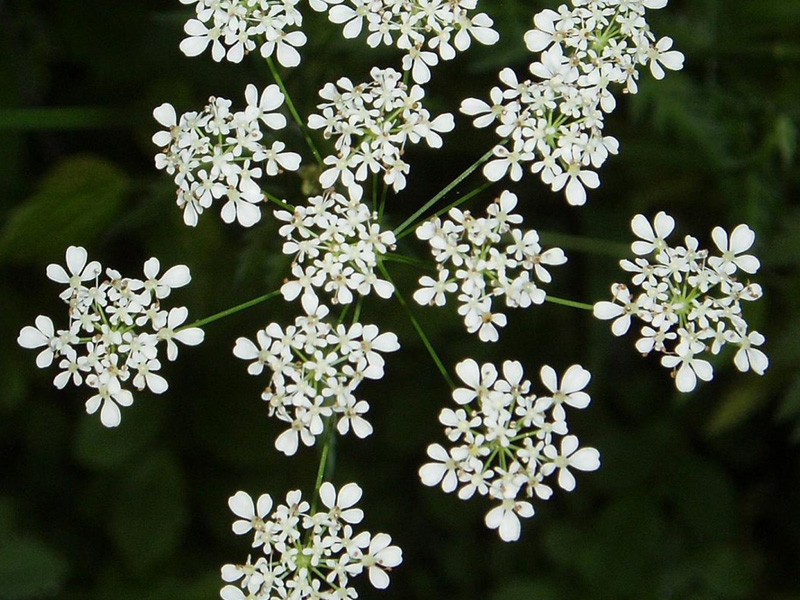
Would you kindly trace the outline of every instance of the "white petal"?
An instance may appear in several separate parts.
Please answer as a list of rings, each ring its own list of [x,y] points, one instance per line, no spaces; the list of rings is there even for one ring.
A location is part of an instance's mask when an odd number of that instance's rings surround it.
[[[390,582],[389,576],[379,567],[375,566],[369,567],[369,578],[370,582],[375,588],[380,589],[386,589]]]
[[[584,389],[589,382],[591,378],[590,372],[579,365],[572,365],[566,371],[562,378],[561,388],[564,393],[569,394]]]
[[[167,270],[159,280],[160,283],[171,288],[178,288],[187,285],[191,280],[190,269],[184,265],[176,265]]]
[[[473,388],[477,388],[480,383],[480,370],[477,363],[472,359],[466,359],[456,365],[456,372],[461,379],[468,385]]]
[[[423,484],[430,487],[438,486],[445,474],[446,470],[445,464],[440,463],[427,463],[419,469],[418,473]]]
[[[199,328],[193,327],[181,331],[175,334],[173,338],[186,345],[195,346],[203,342],[204,338],[204,331]]]
[[[551,366],[546,365],[541,368],[540,372],[540,376],[543,383],[547,388],[550,392],[555,393],[558,389],[558,385],[556,372]]]
[[[339,506],[344,509],[354,506],[362,497],[362,489],[355,483],[348,483],[339,490]]]
[[[330,482],[326,482],[322,484],[319,490],[320,498],[323,504],[329,509],[334,508],[336,501],[336,492],[334,486]]]
[[[255,507],[252,499],[249,494],[243,491],[239,491],[229,498],[228,505],[231,510],[234,514],[247,520],[252,519],[255,515]]]
[[[502,540],[507,542],[516,541],[519,539],[521,531],[521,524],[516,514],[511,511],[506,511],[499,528],[499,534]]]
[[[598,469],[600,465],[599,452],[593,448],[582,448],[572,455],[569,460],[570,466],[582,471],[593,471]]]
[[[101,421],[104,426],[110,428],[117,427],[121,421],[121,415],[120,410],[116,403],[111,400],[104,400],[101,412]]]

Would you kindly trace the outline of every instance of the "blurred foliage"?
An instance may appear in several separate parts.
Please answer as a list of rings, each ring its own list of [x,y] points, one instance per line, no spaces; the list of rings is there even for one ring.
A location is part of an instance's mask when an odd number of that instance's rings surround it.
[[[644,78],[639,95],[625,99],[607,126],[623,147],[601,173],[604,182],[585,209],[573,210],[531,176],[517,186],[528,224],[561,237],[571,263],[556,275],[554,294],[583,301],[601,300],[621,274],[613,256],[629,240],[628,223],[634,212],[666,210],[677,217],[679,230],[707,240],[710,227],[748,222],[757,232],[765,299],[748,314],[753,326],[766,334],[772,365],[765,378],[739,374],[725,355],[715,365],[716,379],[687,397],[678,395],[657,360],[638,357],[630,338],[614,339],[607,324],[554,304],[512,314],[500,345],[480,345],[448,310],[415,311],[448,365],[464,357],[523,360],[531,377],[545,361],[560,369],[579,361],[593,372],[593,406],[572,420],[572,429],[604,457],[601,471],[579,477],[579,491],[538,505],[518,544],[504,545],[481,524],[486,507],[422,488],[415,476],[427,444],[442,436],[435,418],[449,394],[397,305],[366,302],[364,316],[398,332],[405,350],[389,358],[387,379],[364,387],[376,433],[366,441],[342,440],[337,449],[336,480],[362,483],[368,528],[391,532],[407,558],[385,594],[363,587],[363,598],[467,600],[800,599],[800,224],[798,144],[800,106],[800,1],[791,0],[674,0],[651,20],[656,33],[672,36],[686,56],[686,69],[659,82]],[[235,339],[271,322],[291,319],[291,308],[276,300],[208,327],[206,343],[167,367],[170,392],[161,398],[142,393],[114,432],[82,413],[85,391],[58,392],[14,341],[20,327],[43,313],[60,320],[63,307],[43,272],[71,244],[85,245],[93,258],[124,272],[136,272],[151,254],[166,264],[188,263],[195,281],[176,295],[199,318],[277,288],[286,268],[271,219],[248,232],[225,226],[208,214],[195,231],[183,227],[170,180],[152,168],[152,107],[169,100],[182,111],[200,107],[211,93],[240,101],[245,83],[269,81],[269,72],[255,59],[236,66],[186,58],[177,50],[188,10],[176,1],[0,0],[0,176],[5,183],[0,212],[0,370],[4,385],[0,404],[0,600],[195,599],[218,597],[220,564],[245,558],[247,543],[231,534],[226,498],[238,489],[281,496],[287,489],[312,486],[317,457],[312,449],[286,460],[272,448],[278,429],[258,399],[260,385],[229,352]],[[524,71],[527,54],[520,39],[535,11],[556,6],[541,0],[483,0],[504,38],[496,48],[477,47],[438,70],[427,90],[432,111],[452,110],[467,96],[485,96],[503,65]],[[367,51],[316,15],[309,15],[304,63],[286,78],[302,113],[309,113],[321,83],[345,75],[359,81],[373,64],[397,64],[391,50]],[[397,224],[493,144],[491,132],[476,132],[459,116],[458,127],[438,154],[414,149],[409,187],[388,209]],[[393,275],[408,294],[419,275],[410,267],[394,266]],[[275,192],[291,199],[302,192],[289,177]],[[594,254],[584,237],[615,243]],[[289,146],[302,148],[299,131],[289,129]],[[403,251],[421,253],[412,238],[405,239]],[[480,180],[474,177],[459,189],[463,194]]]

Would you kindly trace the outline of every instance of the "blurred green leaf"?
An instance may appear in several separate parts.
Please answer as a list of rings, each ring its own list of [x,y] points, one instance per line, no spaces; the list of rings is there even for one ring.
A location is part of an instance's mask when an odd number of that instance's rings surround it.
[[[766,387],[757,379],[751,378],[744,384],[733,388],[724,396],[720,398],[713,415],[707,425],[707,431],[709,435],[719,435],[728,431],[747,421],[753,414],[760,410],[768,399]]]
[[[146,458],[126,477],[111,516],[110,534],[120,553],[130,569],[138,574],[149,571],[168,556],[179,544],[187,523],[185,488],[183,472],[175,459],[165,453],[157,453]]]
[[[123,204],[124,196],[128,188],[128,179],[122,171],[106,160],[88,156],[66,159],[45,177],[38,192],[13,212],[0,233],[0,260],[11,263],[40,262],[62,254],[66,245],[85,243],[89,240],[96,239],[112,222]]]
[[[164,421],[163,398],[155,398],[144,392],[134,408],[126,411],[122,424],[117,428],[105,428],[96,417],[87,415],[82,417],[76,430],[73,445],[73,453],[78,463],[85,467],[98,470],[115,469],[141,454],[161,429]]]
[[[557,586],[549,582],[542,582],[527,580],[516,580],[505,584],[491,596],[491,600],[560,600],[561,596],[559,594]]]
[[[36,540],[16,539],[6,538],[0,546],[0,597],[4,600],[20,600],[53,597],[61,591],[67,575],[68,566],[65,559],[46,545]]]

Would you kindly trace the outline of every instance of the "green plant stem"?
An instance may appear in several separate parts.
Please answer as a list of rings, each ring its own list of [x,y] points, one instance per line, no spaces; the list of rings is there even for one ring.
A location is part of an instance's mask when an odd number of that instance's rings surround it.
[[[429,271],[435,271],[435,268],[433,267],[426,261],[405,255],[394,253],[388,253],[382,258],[386,261],[410,265]]]
[[[550,246],[556,246],[589,254],[610,256],[618,259],[626,256],[630,254],[630,249],[628,245],[620,242],[614,242],[601,239],[578,236],[546,231],[539,232],[543,245]]]
[[[455,389],[457,387],[448,372],[432,345],[427,335],[414,315],[400,292],[398,287],[394,282],[385,266],[382,262],[378,262],[378,266],[380,270],[389,282],[393,284],[394,288],[394,294],[400,304],[405,311],[436,366],[450,388]]]
[[[574,308],[576,308],[589,311],[593,311],[593,306],[589,304],[584,303],[561,298],[552,296],[548,294],[545,298],[545,300],[552,303]]]
[[[294,120],[300,128],[301,131],[318,164],[323,167],[323,159],[314,142],[310,136],[304,123],[298,112],[274,62],[271,57],[267,57],[266,60],[273,77],[284,95],[287,106]]]
[[[329,456],[332,450],[335,426],[332,420],[329,420],[326,428],[325,437],[320,457],[320,461],[315,482],[315,487],[312,500],[310,514],[314,515],[319,499],[319,491],[326,476],[330,478],[331,474],[328,463]]]
[[[477,195],[481,193],[493,185],[493,182],[486,181],[480,186],[474,189],[462,197],[456,200],[445,207],[438,210],[432,215],[426,218],[426,220],[438,217],[452,209],[465,203]],[[397,241],[409,235],[415,231],[416,227],[422,221],[418,221],[401,233],[402,234],[396,236]]]
[[[268,192],[264,191],[265,196],[269,201],[286,210],[293,213],[295,209],[295,207],[287,203],[276,196]]]
[[[396,237],[399,237],[403,232],[414,224],[418,218],[426,212],[457,186],[483,164],[493,156],[493,149],[486,153],[457,177],[449,184],[414,213],[399,226],[394,231]]]
[[[280,295],[280,289],[264,295],[210,316],[178,328],[178,331],[194,327],[201,327],[218,320],[234,314],[267,301]]]

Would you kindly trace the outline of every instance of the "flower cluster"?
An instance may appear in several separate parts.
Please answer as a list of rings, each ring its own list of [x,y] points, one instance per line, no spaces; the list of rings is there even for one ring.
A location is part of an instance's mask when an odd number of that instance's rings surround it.
[[[324,432],[326,419],[336,418],[336,428],[343,436],[352,429],[356,437],[363,438],[372,433],[372,427],[363,415],[370,409],[367,401],[355,399],[354,392],[363,379],[381,379],[384,374],[384,360],[380,353],[397,351],[400,347],[396,335],[390,332],[380,333],[377,326],[354,323],[349,326],[325,322],[330,310],[320,304],[315,312],[297,317],[294,324],[284,328],[274,322],[257,333],[256,342],[243,337],[236,340],[234,356],[251,362],[247,370],[252,375],[260,375],[266,365],[272,372],[271,379],[261,398],[269,403],[269,414],[288,424],[289,428],[279,435],[275,443],[276,448],[287,455],[295,454],[301,441],[307,446],[313,445],[317,436]]]
[[[674,218],[660,211],[652,224],[641,214],[632,219],[632,230],[639,239],[632,244],[635,260],[621,260],[621,267],[632,275],[631,287],[617,282],[611,286],[614,302],[598,302],[594,307],[595,317],[612,321],[612,332],[619,337],[627,332],[634,317],[644,322],[636,348],[644,355],[654,352],[663,354],[660,364],[675,371],[675,381],[678,391],[687,392],[694,390],[698,378],[708,382],[714,377],[711,364],[699,356],[707,351],[716,356],[727,343],[739,347],[734,357],[734,364],[742,372],[751,370],[762,376],[768,366],[768,358],[758,347],[765,341],[764,336],[755,331],[748,331],[748,325],[742,315],[742,302],[755,301],[763,295],[760,285],[738,281],[736,271],[755,274],[760,266],[758,259],[746,253],[754,243],[755,234],[746,224],[737,225],[729,236],[720,226],[713,229],[712,238],[720,254],[712,256],[708,250],[701,249],[696,238],[687,235],[683,246],[670,246],[665,239],[674,231]]]
[[[636,93],[640,67],[647,66],[658,80],[664,77],[663,67],[674,70],[682,69],[684,55],[672,49],[672,40],[667,37],[656,40],[645,19],[646,9],[663,8],[667,0],[573,0],[573,9],[562,4],[558,12],[548,9],[534,16],[535,29],[526,32],[525,41],[531,52],[541,52],[540,58],[529,66],[536,79],[520,81],[509,67],[501,71],[500,79],[504,87],[495,87],[490,91],[491,103],[470,97],[462,102],[461,112],[474,117],[474,125],[480,129],[498,121],[496,132],[504,140],[494,148],[495,158],[484,166],[484,175],[491,181],[497,181],[507,174],[516,182],[521,178],[525,164],[556,192],[564,189],[569,205],[584,205],[587,196],[586,188],[598,188],[599,178],[596,171],[610,155],[619,152],[616,138],[603,135],[604,114],[614,111],[616,101],[610,87],[619,84],[628,93]]]
[[[130,406],[133,402],[133,394],[122,386],[129,382],[138,390],[148,389],[155,394],[161,394],[169,388],[167,382],[159,373],[158,345],[163,342],[167,347],[167,358],[173,362],[179,353],[175,341],[195,346],[203,341],[203,332],[200,328],[183,326],[189,314],[185,307],[162,309],[161,301],[169,296],[172,290],[187,285],[191,280],[189,269],[182,265],[175,266],[160,274],[160,263],[155,257],[144,262],[144,279],[123,278],[119,272],[109,268],[102,279],[102,265],[96,261],[89,262],[86,249],[70,245],[66,252],[66,268],[56,264],[48,265],[47,275],[52,280],[67,287],[59,296],[69,307],[69,326],[58,331],[49,317],[41,315],[36,318],[34,326],[26,326],[21,330],[17,341],[23,348],[42,349],[35,360],[38,367],[47,368],[56,361],[60,370],[52,383],[61,390],[70,382],[77,387],[84,383],[95,392],[86,403],[87,413],[92,414],[99,410],[102,423],[107,427],[116,427],[121,421],[120,406]]]
[[[187,22],[184,29],[188,37],[181,42],[180,49],[188,56],[193,57],[202,53],[211,45],[212,58],[219,63],[224,59],[236,63],[241,62],[244,56],[259,47],[261,55],[266,58],[275,54],[279,63],[285,67],[296,67],[302,58],[296,48],[303,46],[307,40],[305,34],[296,28],[302,26],[302,16],[296,7],[299,0],[180,0],[182,4],[195,5],[196,17]]]
[[[484,45],[494,45],[499,39],[499,34],[492,29],[493,21],[487,14],[481,13],[471,16],[477,5],[476,0],[310,0],[311,7],[321,12],[327,11],[331,22],[344,25],[343,34],[345,38],[357,38],[365,27],[368,33],[367,44],[374,48],[382,44],[388,46],[395,45],[405,53],[402,64],[403,71],[410,71],[414,82],[422,84],[427,83],[431,77],[430,68],[438,64],[439,60],[452,60],[459,51],[465,51],[470,47],[472,38]]]
[[[335,84],[327,83],[319,93],[325,102],[317,106],[321,113],[309,116],[308,124],[311,129],[321,129],[325,138],[335,137],[336,154],[325,158],[324,163],[329,167],[319,176],[322,188],[331,188],[339,179],[347,188],[352,188],[372,175],[383,173],[383,182],[398,191],[404,188],[410,167],[403,159],[406,143],[416,144],[424,139],[431,148],[442,147],[441,133],[452,131],[454,127],[453,114],[445,113],[434,118],[421,104],[425,92],[418,84],[408,88],[399,72],[391,68],[381,69],[376,67],[371,70],[371,82],[354,85],[349,78],[341,78]]]
[[[416,231],[417,237],[429,243],[437,265],[437,279],[425,275],[418,281],[422,287],[415,292],[414,297],[418,304],[444,306],[448,295],[458,292],[459,311],[469,332],[477,332],[481,341],[496,341],[500,338],[496,327],[504,327],[508,321],[502,312],[493,312],[493,297],[505,296],[506,307],[526,307],[544,302],[546,294],[536,283],[535,279],[548,284],[552,278],[546,267],[565,263],[567,259],[562,249],[554,248],[543,251],[536,230],[523,231],[511,225],[522,223],[522,216],[512,213],[518,201],[515,194],[505,190],[488,208],[486,217],[475,218],[468,212],[454,208],[449,211],[450,218],[443,221],[438,218],[423,223]],[[508,244],[504,250],[498,249],[505,239]]]
[[[391,231],[381,231],[376,216],[361,202],[333,192],[310,198],[308,206],[297,206],[293,213],[286,211],[275,211],[276,218],[285,223],[278,231],[287,241],[283,244],[283,253],[294,256],[291,278],[280,289],[286,301],[293,301],[300,295],[303,307],[309,313],[313,313],[320,302],[315,289],[321,289],[332,295],[332,304],[351,304],[355,292],[364,297],[373,291],[382,298],[390,298],[395,288],[390,282],[378,278],[375,271],[378,259],[394,247],[395,237]]]
[[[222,567],[222,579],[229,583],[238,582],[238,586],[226,585],[221,592],[222,600],[268,600],[278,598],[291,598],[295,600],[340,600],[358,597],[357,591],[352,587],[351,580],[366,571],[370,582],[375,588],[386,589],[390,582],[388,572],[402,563],[402,552],[385,533],[372,534],[366,530],[355,534],[353,528],[363,520],[363,511],[355,507],[362,495],[362,489],[355,483],[346,484],[337,491],[331,483],[324,482],[319,489],[319,498],[326,510],[315,511],[297,490],[287,493],[285,504],[279,504],[273,509],[273,501],[269,494],[263,494],[255,501],[242,490],[229,499],[229,507],[238,518],[231,529],[238,535],[253,534],[252,547],[261,549],[264,554],[251,563],[250,556],[244,565],[227,564]]]
[[[439,444],[431,444],[426,452],[433,461],[424,465],[418,470],[422,483],[431,487],[439,485],[447,493],[457,491],[459,499],[468,500],[477,493],[500,503],[486,513],[485,524],[491,529],[496,529],[505,542],[519,539],[521,527],[519,517],[530,518],[535,509],[525,498],[550,499],[553,489],[544,482],[545,478],[557,472],[558,486],[567,491],[573,491],[576,482],[570,468],[588,472],[599,468],[599,452],[593,448],[580,448],[577,437],[568,434],[565,406],[582,410],[590,404],[590,397],[584,390],[590,379],[590,373],[579,365],[569,367],[559,382],[556,372],[549,366],[543,366],[539,374],[548,394],[538,397],[530,391],[531,383],[525,379],[522,365],[515,361],[504,361],[501,376],[491,362],[480,366],[470,358],[456,365],[456,372],[467,387],[458,388],[452,393],[458,409],[443,408],[439,419],[452,446],[449,451]]]
[[[285,151],[285,143],[276,140],[267,146],[261,128],[262,123],[274,131],[286,127],[286,118],[276,111],[285,100],[277,85],[268,85],[260,95],[256,85],[247,85],[245,96],[247,104],[245,111],[231,112],[231,100],[212,97],[202,113],[190,112],[177,117],[174,107],[166,102],[154,110],[154,118],[167,129],[154,135],[153,142],[164,150],[156,155],[155,166],[174,176],[175,183],[178,187],[177,204],[183,211],[184,222],[190,226],[196,226],[200,214],[217,200],[225,199],[220,214],[224,222],[231,223],[236,219],[242,226],[250,227],[261,219],[261,210],[258,205],[264,201],[264,194],[255,180],[265,175],[274,176],[284,170],[295,171],[300,167],[301,157],[297,153]]]

